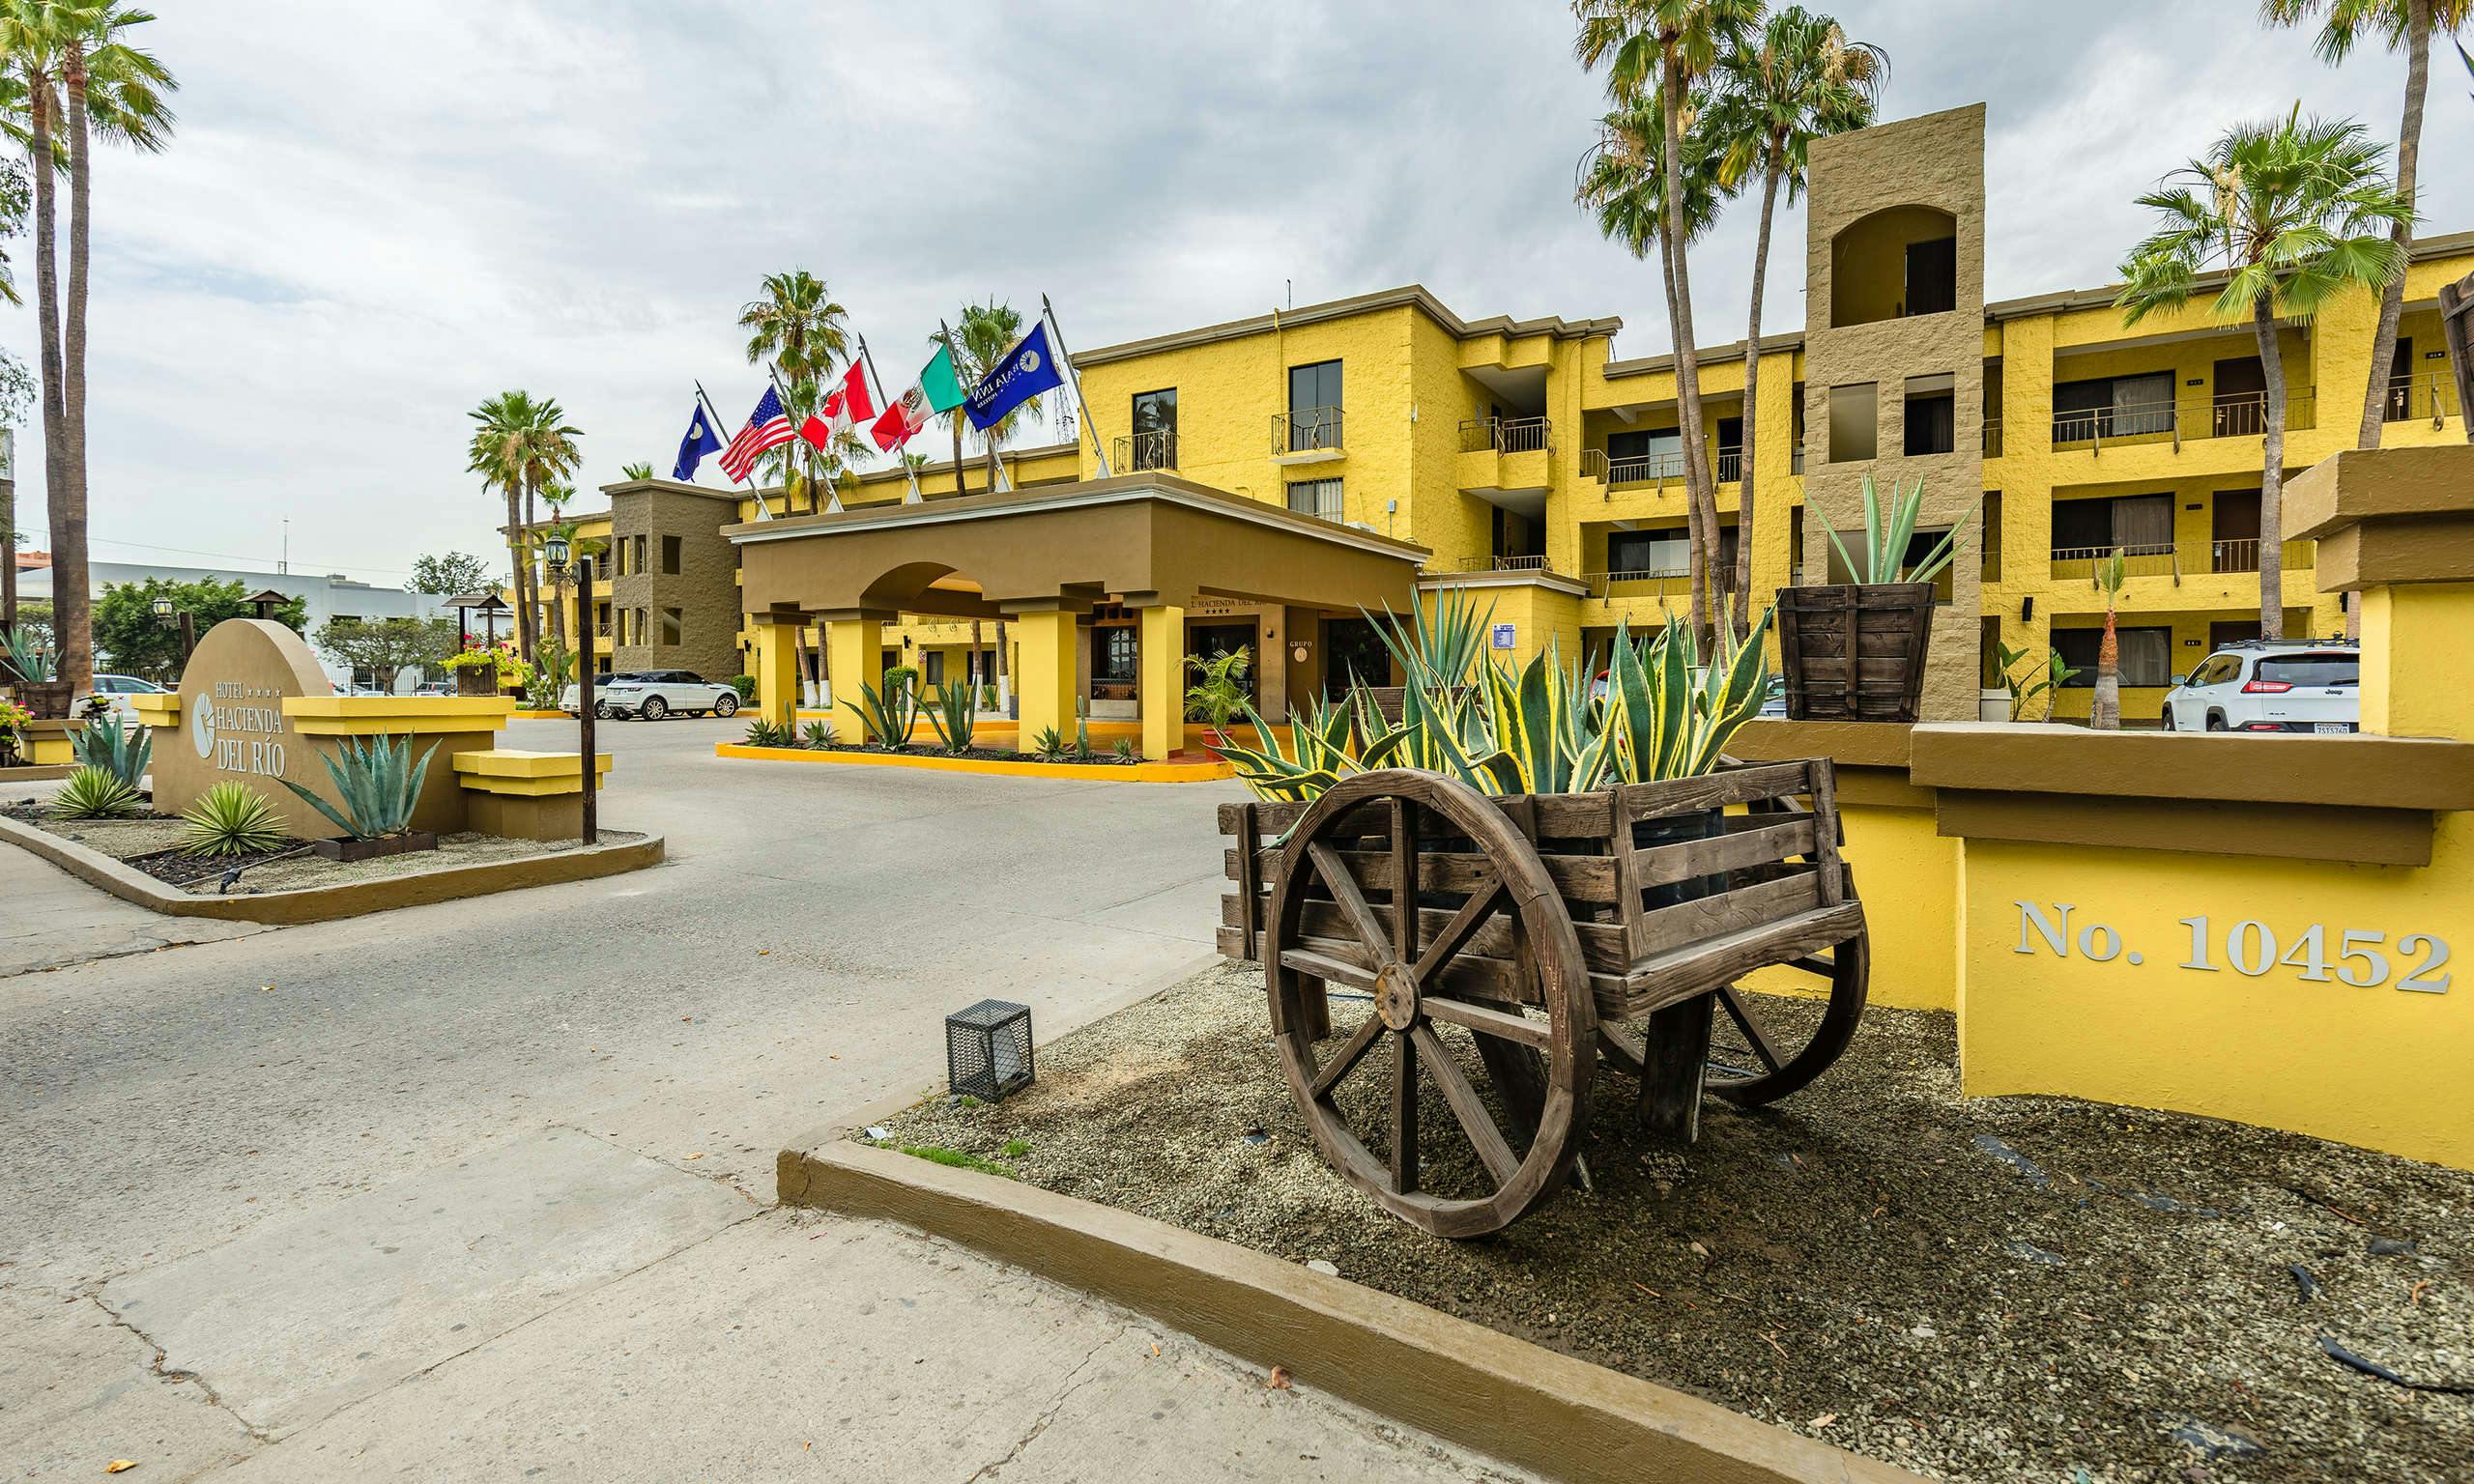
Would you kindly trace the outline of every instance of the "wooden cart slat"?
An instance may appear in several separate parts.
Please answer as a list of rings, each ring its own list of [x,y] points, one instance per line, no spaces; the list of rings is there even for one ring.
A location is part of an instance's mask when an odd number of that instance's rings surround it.
[[[1611,857],[1540,854],[1540,859],[1559,894],[1572,900],[1602,904],[1618,901],[1615,863]],[[1493,878],[1491,869],[1482,854],[1428,852],[1420,856],[1419,891],[1467,893]],[[1388,853],[1350,850],[1336,852],[1346,865],[1352,878],[1365,890],[1389,893],[1394,866]],[[1236,849],[1223,851],[1223,876],[1242,882],[1244,866]]]
[[[1584,960],[1592,970],[1620,976],[1629,971],[1631,959],[1624,928],[1616,924],[1575,924],[1583,947]],[[1464,952],[1486,957],[1510,957],[1511,933],[1509,919],[1498,911],[1477,929]],[[1344,915],[1333,902],[1311,900],[1304,904],[1302,926],[1312,936],[1345,939],[1351,930]],[[1420,909],[1420,942],[1431,942],[1454,916],[1452,909],[1428,907]],[[1222,897],[1223,927],[1247,928],[1241,893]],[[1262,907],[1258,900],[1254,923],[1261,921]]]

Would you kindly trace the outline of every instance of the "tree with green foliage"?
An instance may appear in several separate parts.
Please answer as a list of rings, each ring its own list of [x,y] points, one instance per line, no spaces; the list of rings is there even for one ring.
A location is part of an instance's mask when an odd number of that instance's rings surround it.
[[[530,663],[538,640],[535,617],[539,598],[525,532],[533,523],[535,502],[542,488],[571,476],[581,458],[575,442],[581,431],[564,423],[564,411],[555,399],[535,398],[522,390],[509,390],[486,400],[469,414],[478,425],[470,442],[468,468],[503,495],[506,510],[506,537],[514,582],[520,657]]]
[[[2409,213],[2392,225],[2390,237],[2402,254],[2410,252],[2418,173],[2419,142],[2424,121],[2431,45],[2434,33],[2453,33],[2474,16],[2474,0],[2261,0],[2261,20],[2275,26],[2298,26],[2315,17],[2322,21],[2315,48],[2329,65],[2341,64],[2367,35],[2376,35],[2391,51],[2404,51],[2407,65],[2402,118],[2395,157],[2395,186]],[[2400,273],[2383,285],[2372,351],[2365,406],[2358,431],[2358,448],[2379,447],[2392,384],[2394,354],[2402,302],[2403,275]]]
[[[114,671],[167,684],[175,682],[182,669],[181,637],[176,625],[167,625],[156,616],[153,606],[158,597],[169,598],[175,614],[189,614],[200,637],[227,618],[254,616],[255,610],[246,602],[251,590],[238,580],[204,579],[187,582],[152,577],[141,582],[108,584],[92,605],[91,651],[107,657]],[[274,611],[274,619],[299,632],[306,622],[305,604],[294,597]]]
[[[832,299],[824,282],[803,269],[764,275],[758,298],[743,305],[738,324],[750,333],[745,351],[750,365],[770,364],[781,373],[787,410],[795,427],[816,412],[823,396],[822,388],[837,357],[848,360],[850,345],[845,307]],[[822,508],[822,491],[856,449],[818,450],[798,438],[764,456],[782,480],[787,510],[794,479],[806,492],[810,511]]]
[[[436,670],[460,648],[455,623],[444,618],[388,617],[380,618],[335,617],[322,624],[310,641],[330,660],[356,672],[367,670],[378,689],[392,693],[401,671],[408,669]]]
[[[986,304],[964,304],[956,329],[956,372],[966,388],[997,365],[1024,332],[1021,312],[992,297]],[[982,433],[992,490],[1001,474],[1000,448],[1025,416],[1038,416],[1044,409],[1045,396],[1032,396]],[[948,415],[957,422],[957,486],[960,490],[959,420],[966,416],[966,404],[955,408]]]
[[[2200,292],[2203,273],[2226,274],[2207,310],[2218,323],[2251,322],[2266,385],[2258,549],[2261,637],[2283,638],[2281,501],[2287,399],[2279,321],[2306,321],[2345,292],[2379,292],[2404,271],[2406,256],[2390,232],[2411,218],[2411,206],[2383,175],[2385,150],[2354,120],[2304,119],[2297,104],[2284,120],[2237,126],[2138,202],[2162,217],[2160,228],[2134,247],[2120,269],[2125,283],[2115,300],[2128,328],[2153,312],[2180,309]]]
[[[645,462],[630,462],[622,465],[621,479],[627,481],[641,481],[653,479],[654,475],[652,464]]]
[[[1773,214],[1782,187],[1791,206],[1802,193],[1812,140],[1871,126],[1888,71],[1888,54],[1876,44],[1850,41],[1837,20],[1792,5],[1769,16],[1761,28],[1729,47],[1719,62],[1717,97],[1706,116],[1710,132],[1725,149],[1719,171],[1721,186],[1736,191],[1755,173],[1764,183],[1750,286],[1749,328],[1744,343],[1737,554],[1732,580],[1732,626],[1738,641],[1748,633],[1756,495],[1758,398],[1763,302]]]
[[[416,556],[413,562],[411,591],[438,596],[455,596],[482,591],[492,586],[495,581],[483,559],[474,555],[451,551],[443,554]]]

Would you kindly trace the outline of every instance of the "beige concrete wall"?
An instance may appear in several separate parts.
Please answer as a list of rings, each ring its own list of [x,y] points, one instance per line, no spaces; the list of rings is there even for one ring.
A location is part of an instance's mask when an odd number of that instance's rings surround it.
[[[1982,497],[1984,186],[1984,106],[1977,104],[1818,141],[1812,146],[1807,228],[1807,303],[1804,567],[1808,575],[1827,572],[1828,540],[1816,505],[1841,529],[1862,526],[1861,480],[1869,471],[1885,499],[1896,484],[1925,483],[1921,528],[1948,527],[1976,505]],[[1923,220],[1918,206],[1948,214],[1956,227],[1955,305],[1945,313],[1897,315],[1846,326],[1831,323],[1832,308],[1852,304],[1879,313],[1888,301],[1880,283],[1839,291],[1833,249],[1841,234],[1885,212],[1895,220]],[[1971,720],[1976,709],[1981,563],[1964,559],[1956,564],[1952,601],[1937,611],[1922,713],[1927,720]],[[1911,377],[1949,373],[1954,404],[1953,452],[1911,457],[1904,454],[1906,383]],[[1830,388],[1869,383],[1876,387],[1878,453],[1870,461],[1831,460],[1828,436]],[[1847,253],[1850,271],[1895,274],[1904,269],[1898,253]]]
[[[685,669],[710,681],[727,681],[744,669],[737,645],[741,623],[735,552],[719,528],[736,516],[736,503],[708,492],[694,495],[657,481],[612,490],[611,534],[615,550],[603,558],[615,574],[609,582],[614,617],[626,641],[612,646],[613,670]],[[667,606],[681,609],[681,644],[662,644],[661,611]],[[680,570],[674,575],[661,571],[663,537],[676,535],[680,541]],[[646,628],[641,636],[617,614],[625,609],[643,612]],[[636,567],[632,546],[639,535],[645,539],[644,570]],[[627,567],[619,574],[615,546],[628,545]]]

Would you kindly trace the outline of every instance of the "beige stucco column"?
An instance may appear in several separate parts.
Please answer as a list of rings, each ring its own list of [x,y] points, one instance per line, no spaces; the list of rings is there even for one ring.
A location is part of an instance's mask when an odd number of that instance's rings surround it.
[[[865,703],[861,685],[876,685],[882,640],[882,618],[875,614],[844,613],[828,614],[824,623],[827,693],[836,727],[851,733],[857,741],[887,740],[874,737],[853,707]]]
[[[1069,605],[1053,604],[1012,614],[1019,648],[1020,747],[1028,752],[1046,729],[1053,728],[1060,739],[1071,740],[1074,735],[1077,693],[1077,615]]]
[[[1185,659],[1185,610],[1181,607],[1158,604],[1139,608],[1137,696],[1144,757],[1163,761],[1182,745]]]

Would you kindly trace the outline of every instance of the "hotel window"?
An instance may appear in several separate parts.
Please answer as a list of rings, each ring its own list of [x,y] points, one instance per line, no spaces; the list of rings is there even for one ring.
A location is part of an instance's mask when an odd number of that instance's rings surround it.
[[[682,549],[682,537],[676,535],[666,535],[661,538],[661,572],[666,575],[678,575],[681,570]]]
[[[1290,367],[1288,394],[1289,427],[1288,448],[1292,451],[1341,447],[1342,361],[1336,359]]]
[[[683,611],[676,607],[664,607],[661,611],[662,636],[661,642],[666,646],[678,646],[682,642]]]
[[[941,686],[945,673],[945,656],[943,651],[932,649],[925,654],[924,676],[926,684],[932,687]]]
[[[1683,469],[1680,431],[1670,430],[1616,432],[1608,434],[1607,450],[1611,482],[1619,484],[1682,477]]]
[[[632,548],[632,556],[631,570],[640,574],[647,570],[647,539],[645,534],[636,534],[631,538]]]
[[[2106,438],[2170,433],[2174,427],[2174,378],[2171,372],[2089,379],[2057,384],[2054,393],[2053,442],[2057,444],[2085,442]]]
[[[1114,624],[1095,629],[1092,678],[1096,684],[1130,685],[1136,683],[1138,672],[1138,643],[1136,627],[1132,624]]]
[[[1950,372],[1906,379],[1903,453],[1911,456],[1954,452],[1954,377]]]
[[[2117,547],[2130,556],[2161,556],[2174,551],[2174,497],[2166,494],[2058,500],[2052,505],[2053,551],[2057,559],[2070,559],[2065,553],[2085,557],[2108,553]]]
[[[1878,456],[1877,384],[1866,383],[1830,387],[1828,394],[1828,461],[1834,463],[1869,461]]]
[[[2125,687],[2165,687],[2172,683],[2172,630],[2169,627],[2117,627],[2119,683]],[[2064,663],[2079,671],[2064,682],[2064,688],[2094,688],[2103,631],[2099,628],[2057,629],[2051,631],[2051,646],[2060,654]]]
[[[1337,523],[1342,520],[1342,480],[1336,478],[1290,482],[1287,486],[1287,507],[1293,512]]]
[[[1174,470],[1177,466],[1177,389],[1172,387],[1135,394],[1132,400],[1131,470]]]

